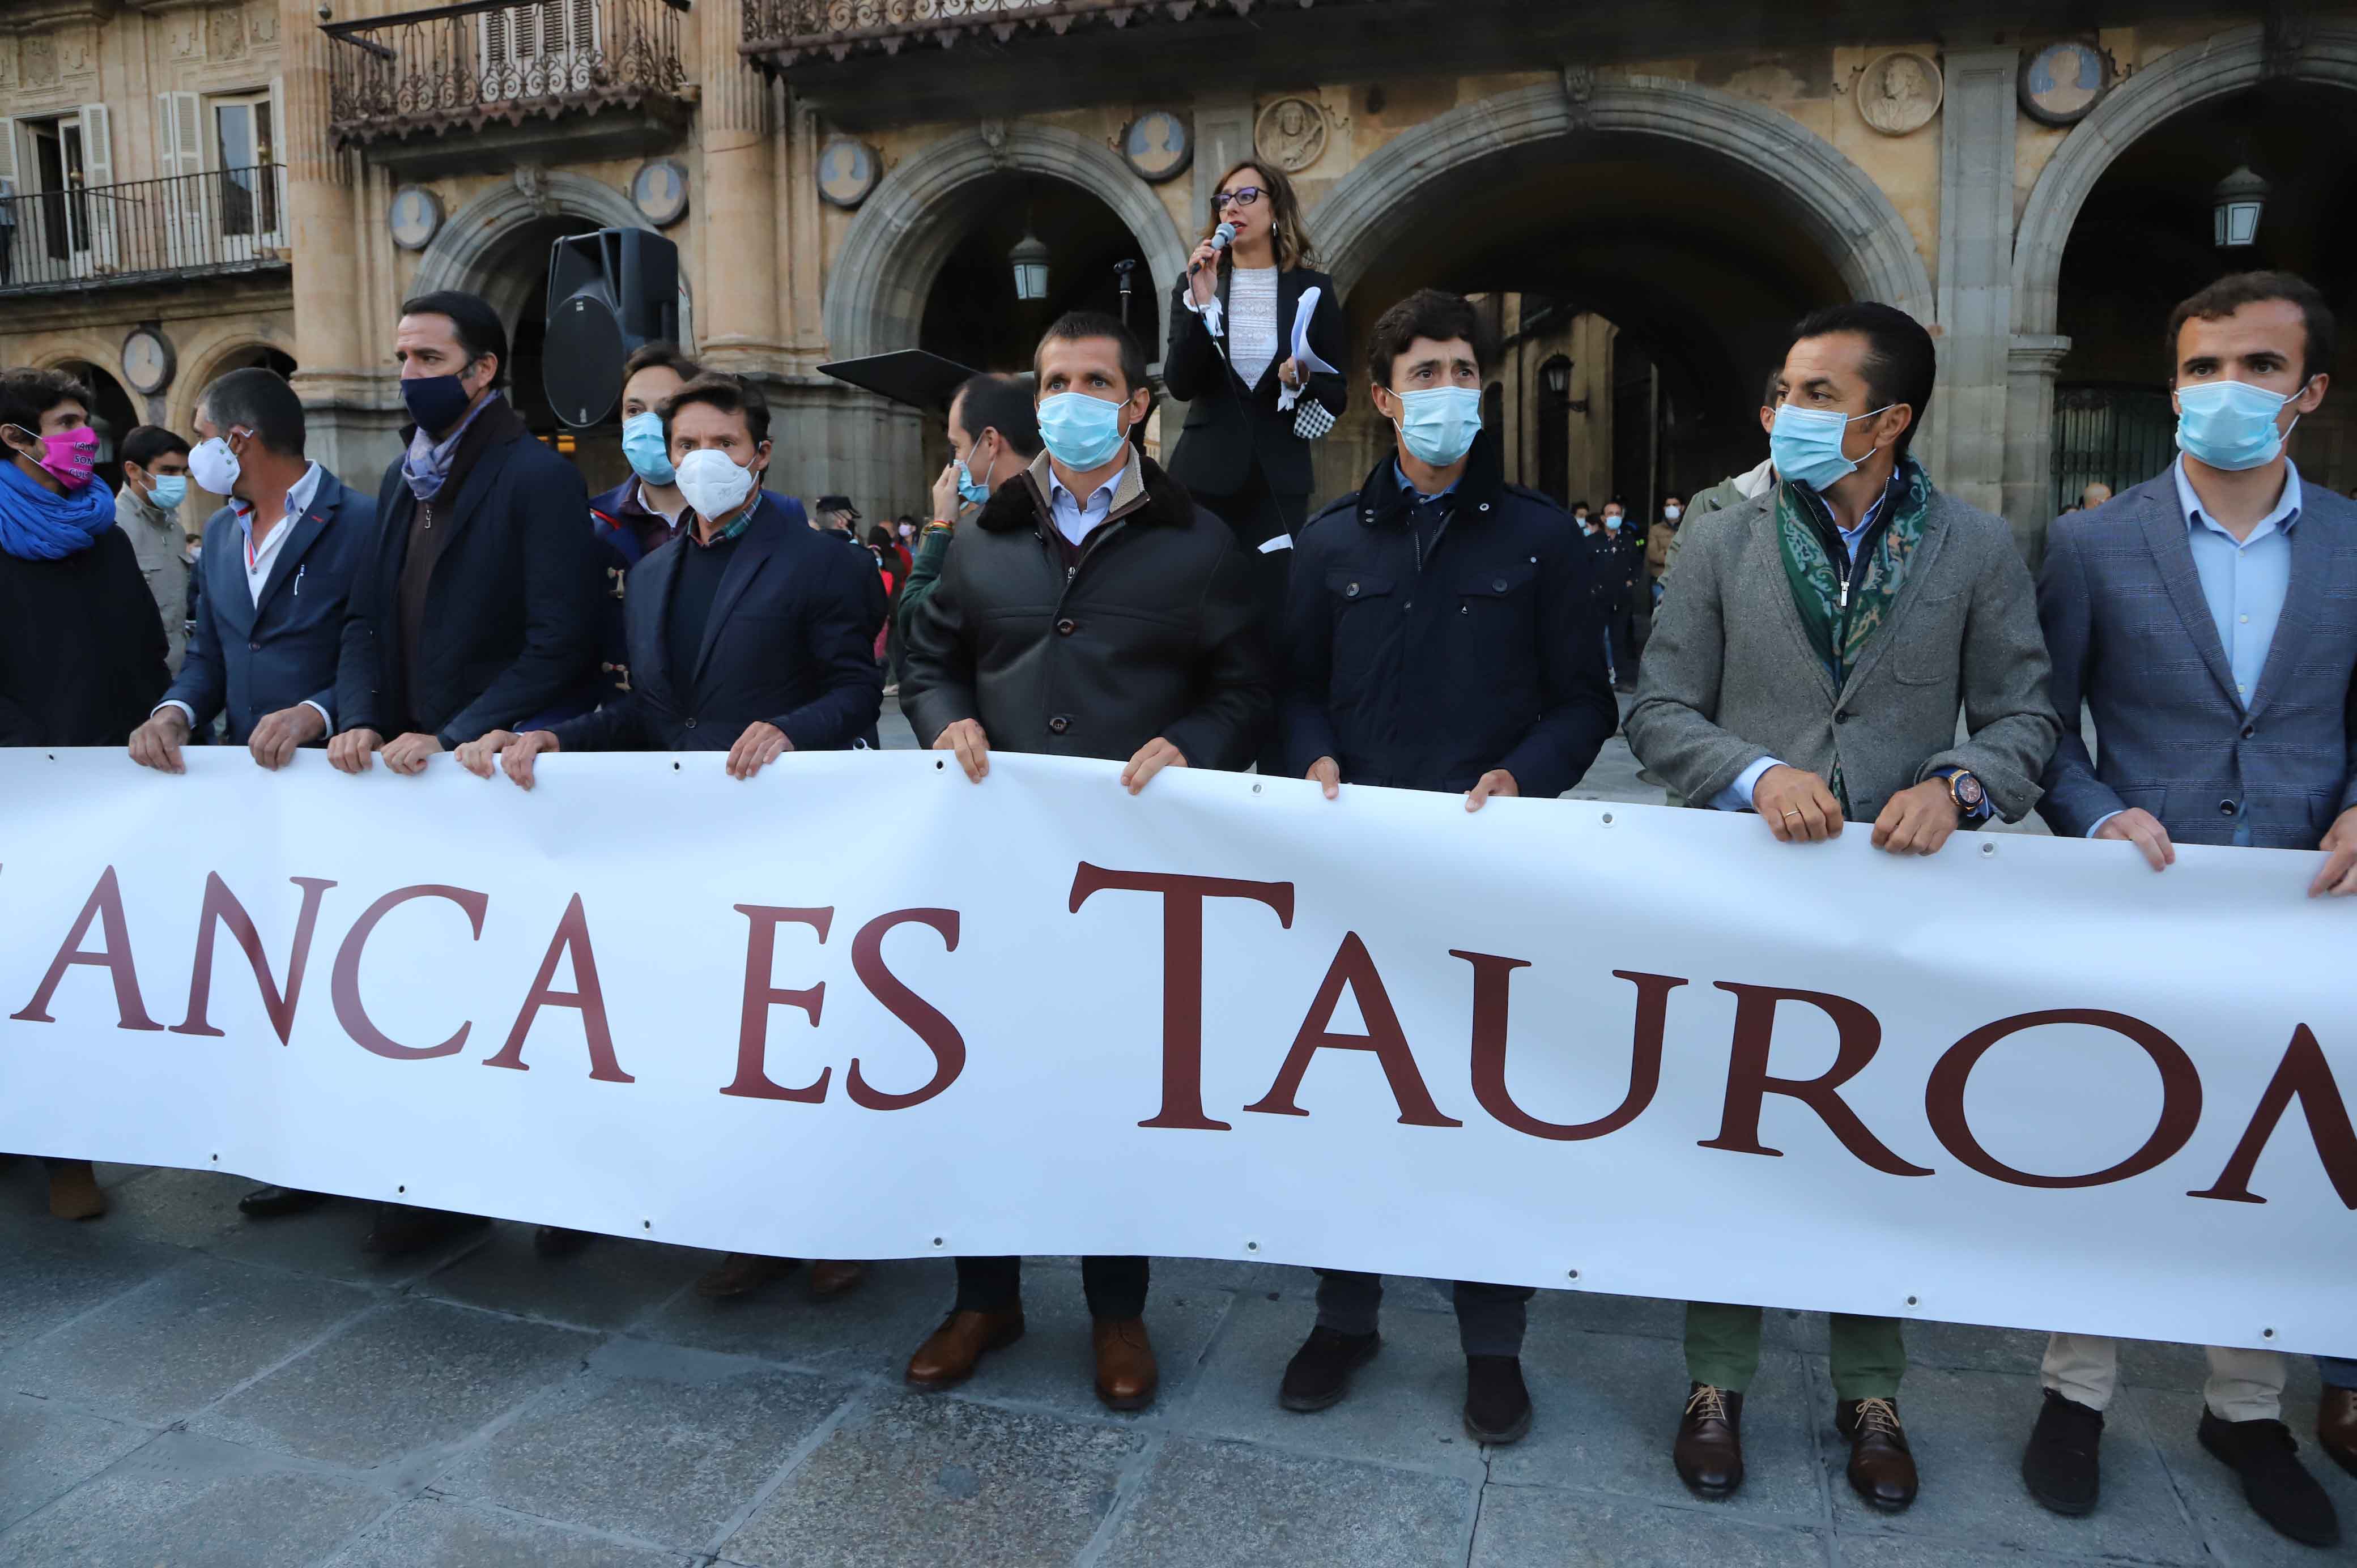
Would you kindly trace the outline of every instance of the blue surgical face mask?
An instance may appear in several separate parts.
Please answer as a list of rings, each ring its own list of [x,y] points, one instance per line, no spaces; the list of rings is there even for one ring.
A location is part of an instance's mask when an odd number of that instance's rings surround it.
[[[988,483],[974,477],[969,466],[971,451],[966,458],[959,458],[956,463],[958,474],[958,495],[961,502],[969,505],[981,505],[988,500],[992,492]]]
[[[673,483],[676,470],[668,457],[661,415],[649,410],[629,417],[623,424],[621,441],[623,453],[634,472],[645,482],[660,486]]]
[[[1053,458],[1070,469],[1085,473],[1109,464],[1119,455],[1126,436],[1119,417],[1125,403],[1109,401],[1081,392],[1064,392],[1043,399],[1037,408],[1042,440]]]
[[[1406,449],[1420,461],[1435,467],[1449,467],[1465,457],[1481,427],[1480,391],[1469,388],[1443,387],[1396,393],[1402,411],[1395,423]]]
[[[2176,442],[2180,450],[2209,467],[2228,471],[2241,471],[2267,465],[2280,453],[2289,430],[2277,431],[2275,424],[2284,405],[2306,390],[2306,384],[2286,396],[2238,381],[2227,380],[2181,387],[2177,392],[2179,413]]]
[[[1857,470],[1860,464],[1844,455],[1843,445],[1847,424],[1887,412],[1890,404],[1857,416],[1845,416],[1835,410],[1812,410],[1787,403],[1778,406],[1770,434],[1770,455],[1778,476],[1821,492]]]
[[[178,508],[186,499],[188,480],[184,475],[153,476],[152,503],[159,509],[169,510]]]

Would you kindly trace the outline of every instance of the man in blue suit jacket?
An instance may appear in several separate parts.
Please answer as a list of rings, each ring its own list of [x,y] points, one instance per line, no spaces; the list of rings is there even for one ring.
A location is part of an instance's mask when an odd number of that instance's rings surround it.
[[[347,597],[373,532],[375,506],[306,456],[305,411],[293,389],[275,372],[259,368],[233,371],[205,389],[195,415],[199,468],[231,500],[208,521],[199,567],[204,575],[195,628],[180,672],[151,717],[130,737],[131,757],[143,765],[181,772],[180,746],[225,713],[230,742],[246,746],[262,767],[278,768],[302,746],[319,742],[335,730],[337,669]]]
[[[195,627],[178,675],[149,719],[129,738],[132,759],[164,771],[183,772],[180,746],[225,712],[230,741],[246,746],[258,764],[274,770],[335,731],[338,656],[350,589],[374,537],[375,507],[306,456],[306,417],[298,396],[275,371],[252,367],[232,371],[208,386],[196,409],[192,470],[206,486],[231,499],[207,524]],[[302,1189],[264,1187],[244,1195],[238,1207],[252,1219],[277,1218],[317,1206],[326,1196]]]
[[[630,690],[597,712],[522,734],[497,730],[458,748],[460,765],[488,779],[498,759],[518,786],[532,788],[535,756],[554,750],[728,751],[728,774],[745,780],[787,751],[846,749],[873,732],[881,707],[882,673],[873,653],[872,557],[808,527],[797,505],[759,489],[770,457],[769,408],[758,386],[723,374],[694,378],[661,405],[667,446],[690,508],[686,527],[630,570],[625,603]],[[797,1261],[734,1253],[698,1284],[710,1298],[742,1294],[797,1267]],[[861,1283],[862,1264],[823,1262],[812,1270],[811,1287],[821,1297],[835,1296]]]
[[[2160,477],[2051,525],[2040,593],[2040,618],[2052,659],[2052,699],[2067,721],[2038,809],[2058,834],[2128,841],[2159,871],[2173,862],[2175,843],[2329,852],[2309,886],[2310,896],[2357,895],[2357,505],[2303,480],[2283,449],[2289,429],[2324,401],[2335,323],[2319,291],[2288,273],[2227,276],[2179,306],[2169,326],[2181,458]],[[2331,1499],[2301,1466],[2279,1412],[2285,1364],[2277,1352],[2212,1347],[2199,1441],[2238,1474],[2253,1509],[2280,1532],[2311,1545],[2330,1545],[2340,1533]],[[2061,1513],[2084,1514],[2096,1505],[2102,1413],[2116,1384],[2116,1347],[2098,1336],[2055,1334],[2044,1359],[2045,1402],[2022,1466],[2036,1500]],[[2327,1363],[2319,1437],[2338,1461],[2357,1469],[2357,1363]],[[2083,698],[2099,730],[2100,763],[2079,736]]]

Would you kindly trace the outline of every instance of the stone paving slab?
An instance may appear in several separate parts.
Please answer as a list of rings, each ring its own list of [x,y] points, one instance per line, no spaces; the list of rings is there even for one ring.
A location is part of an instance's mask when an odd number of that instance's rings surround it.
[[[1492,1485],[1485,1492],[1469,1568],[1512,1568],[1543,1563],[1564,1568],[1615,1568],[1637,1561],[1664,1568],[1822,1568],[1829,1563],[1826,1530],[1746,1523],[1723,1509],[1701,1504],[1679,1507],[1541,1487]]]
[[[538,1519],[452,1504],[436,1498],[422,1498],[400,1509],[330,1560],[328,1568],[691,1568],[707,1559],[588,1536]]]
[[[455,1303],[595,1330],[621,1330],[666,1303],[697,1276],[720,1262],[721,1254],[702,1250],[599,1236],[573,1257],[544,1259],[534,1250],[532,1226],[500,1222],[487,1239],[425,1277],[416,1287],[419,1294]]]
[[[33,1396],[0,1394],[0,1530],[55,1498],[153,1439],[153,1433],[139,1426],[84,1414]]]
[[[932,1568],[953,1562],[963,1568],[1018,1568],[1070,1562],[1091,1540],[1113,1507],[1122,1474],[1146,1448],[1146,1439],[1131,1429],[988,1406],[959,1399],[896,1393],[856,1413],[833,1433],[723,1546],[724,1560],[751,1568]]]
[[[1174,1439],[1162,1447],[1097,1559],[1098,1568],[1220,1568],[1237,1563],[1285,1564],[1288,1568],[1353,1568],[1374,1563],[1392,1568],[1456,1568],[1465,1563],[1479,1488],[1468,1479],[1438,1476],[1407,1476],[1376,1466],[1328,1457],[1275,1453],[1240,1443]]]

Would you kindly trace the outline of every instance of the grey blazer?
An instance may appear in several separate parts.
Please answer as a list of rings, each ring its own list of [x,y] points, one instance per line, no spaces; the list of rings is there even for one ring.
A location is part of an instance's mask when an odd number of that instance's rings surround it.
[[[1693,805],[1704,808],[1763,756],[1827,777],[1839,759],[1855,822],[1873,822],[1892,796],[1947,766],[1973,771],[2007,821],[2025,816],[2039,799],[2038,779],[2057,743],[2060,726],[2048,695],[2049,663],[2037,619],[2033,584],[2004,521],[1936,492],[1889,621],[1867,645],[1839,693],[1820,654],[1810,646],[1781,559],[1774,491],[1686,523],[1677,578],[1658,607],[1626,733],[1635,756]],[[1955,744],[1960,705],[1970,739]]]
[[[2083,697],[2095,720],[2102,758],[2094,761],[2073,724],[2047,770],[2041,813],[2059,834],[2082,837],[2105,815],[2136,806],[2151,812],[2179,843],[2233,844],[2241,827],[2254,846],[2313,851],[2337,815],[2357,803],[2357,505],[2314,484],[2304,484],[2302,510],[2292,529],[2291,585],[2256,690],[2244,705],[2199,579],[2172,474],[2167,471],[2091,512],[2067,514],[2050,525],[2039,607],[2054,666],[2054,699],[2075,718]]]

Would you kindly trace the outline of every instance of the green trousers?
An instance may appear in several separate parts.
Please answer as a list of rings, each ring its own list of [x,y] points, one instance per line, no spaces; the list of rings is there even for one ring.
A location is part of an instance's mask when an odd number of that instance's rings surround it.
[[[1732,1391],[1743,1391],[1759,1370],[1762,1314],[1760,1307],[1694,1302],[1687,1305],[1684,1345],[1690,1380]],[[1842,1402],[1897,1397],[1905,1364],[1902,1328],[1898,1319],[1835,1313],[1830,1319],[1831,1372],[1836,1398]]]

